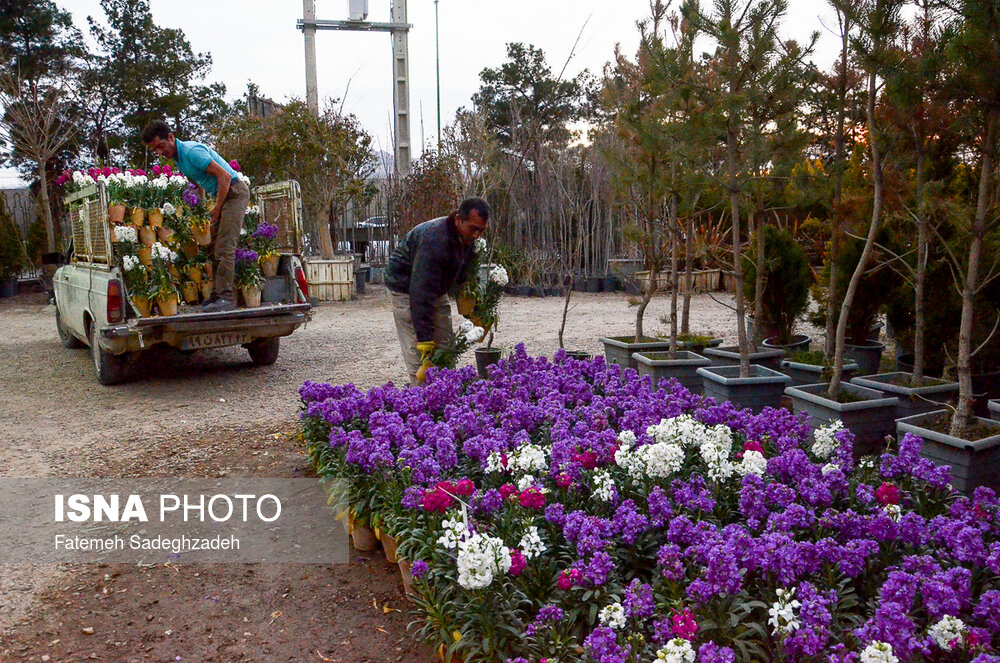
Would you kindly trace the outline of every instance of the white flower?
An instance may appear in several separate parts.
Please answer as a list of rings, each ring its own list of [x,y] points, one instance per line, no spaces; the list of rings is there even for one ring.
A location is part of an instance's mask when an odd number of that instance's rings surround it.
[[[616,496],[615,487],[615,482],[608,471],[601,470],[596,472],[593,477],[594,481],[594,496],[605,502],[610,502]]]
[[[138,266],[140,262],[137,256],[131,255],[124,255],[123,258],[123,267],[125,271],[130,271]]]
[[[884,506],[884,510],[890,519],[895,522],[899,522],[901,515],[901,507],[897,504],[888,504]]]
[[[540,473],[545,472],[548,468],[545,449],[538,445],[532,444],[524,444],[513,451],[509,457],[508,467],[513,471],[528,473]]]
[[[115,226],[114,228],[115,242],[131,242],[133,243],[137,241],[137,232],[135,228],[130,226]]]
[[[761,452],[754,450],[746,450],[743,455],[742,461],[736,465],[736,472],[742,476],[746,476],[752,474],[759,476],[763,476],[767,468],[767,460]]]
[[[540,556],[546,552],[547,548],[540,536],[537,527],[532,525],[522,537],[518,546],[526,559],[532,559]]]
[[[619,433],[618,438],[620,448],[630,448],[636,444],[637,438],[634,432],[630,430],[624,430]]]
[[[260,214],[260,209],[259,205],[254,205],[250,207],[249,207],[247,211],[249,214],[258,215]]]
[[[506,547],[501,539],[481,534],[475,534],[458,544],[459,551],[457,556],[458,578],[459,585],[466,589],[481,589],[489,586],[496,576],[509,571],[511,564],[510,550]]]
[[[176,208],[169,202],[165,202],[162,208],[163,215],[171,216],[176,213]]]
[[[534,486],[536,481],[535,477],[530,474],[526,474],[518,481],[517,486],[519,491],[524,491]]]
[[[837,420],[827,426],[817,429],[813,434],[814,438],[814,442],[811,448],[813,454],[820,459],[828,459],[841,444],[834,437],[836,433],[843,430],[844,426],[842,421]]]
[[[836,464],[832,463],[828,463],[823,466],[821,471],[823,476],[827,476],[834,472],[840,471],[840,466]]]
[[[152,247],[152,254],[154,258],[158,258],[163,261],[168,262],[172,262],[177,256],[177,254],[159,242],[155,242]]]
[[[664,647],[657,651],[657,661],[662,661],[668,663],[694,663],[696,655],[691,643],[686,639],[678,637],[668,641]]]
[[[459,326],[458,335],[464,339],[468,343],[475,343],[482,339],[485,335],[485,330],[482,328],[475,325],[471,320],[463,319]]]
[[[666,478],[676,473],[681,469],[685,457],[684,450],[677,444],[667,442],[647,445],[638,448],[635,453],[642,465],[647,476],[657,478]]]
[[[723,425],[718,425],[711,428],[705,428],[701,435],[700,454],[708,469],[709,479],[718,482],[729,478],[733,472],[733,467],[729,459],[732,448],[732,437],[730,429]]]
[[[614,603],[602,608],[599,614],[599,621],[605,626],[618,630],[624,627],[626,623],[625,611],[621,603]]]
[[[486,240],[480,237],[475,240],[474,245],[474,252],[481,253],[486,251],[487,245]]]
[[[496,473],[503,473],[506,469],[502,460],[502,456],[500,452],[491,452],[487,458],[486,465],[484,469],[485,473],[489,474]]]
[[[930,627],[928,634],[935,642],[940,647],[948,651],[952,651],[956,645],[961,645],[964,639],[966,627],[963,621],[955,617],[947,615]]]
[[[874,641],[865,648],[860,657],[860,663],[898,663],[898,658],[893,655],[893,650],[891,645],[887,643],[878,641]]]
[[[443,532],[437,540],[438,544],[450,550],[456,549],[460,542],[468,538],[469,532],[463,520],[459,517],[443,520],[442,527]]]
[[[509,277],[506,269],[500,265],[492,265],[489,270],[488,276],[488,280],[495,283],[501,287],[503,287],[507,285],[509,281]]]
[[[775,635],[781,634],[786,635],[790,634],[799,628],[800,624],[795,611],[801,606],[799,601],[794,599],[795,589],[777,589],[778,600],[772,604],[769,610],[770,617],[768,622],[772,627]]]

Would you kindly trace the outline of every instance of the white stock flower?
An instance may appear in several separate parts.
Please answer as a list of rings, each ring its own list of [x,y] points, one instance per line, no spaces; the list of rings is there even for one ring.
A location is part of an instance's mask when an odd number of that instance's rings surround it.
[[[546,552],[547,548],[541,538],[536,526],[532,525],[522,537],[518,546],[526,559],[532,559],[540,556]]]
[[[860,663],[898,663],[898,658],[894,656],[892,646],[888,643],[877,641],[872,641],[862,652],[860,656]]]
[[[123,258],[123,267],[125,271],[130,271],[138,266],[140,262],[137,256],[131,255],[124,255]]]
[[[540,473],[545,472],[548,468],[545,449],[538,445],[532,444],[524,444],[519,447],[510,454],[508,461],[508,468],[514,471],[525,473]]]
[[[483,471],[488,474],[505,472],[506,468],[503,463],[501,452],[491,452],[487,458],[486,465]]]
[[[799,601],[794,599],[795,589],[777,589],[778,600],[773,603],[769,610],[770,617],[768,622],[773,628],[773,633],[777,635],[788,635],[798,629],[800,625],[796,611],[801,605]]]
[[[624,430],[619,433],[617,438],[620,444],[620,448],[630,448],[636,444],[637,438],[634,432],[630,430]]]
[[[614,630],[619,630],[625,627],[626,621],[625,611],[621,603],[613,603],[601,609],[599,613],[599,619],[600,623]]]
[[[605,502],[610,502],[615,496],[615,483],[609,472],[603,470],[599,470],[593,475],[594,483],[594,496]]]
[[[733,473],[733,466],[729,459],[732,449],[732,436],[731,431],[727,426],[717,425],[711,428],[705,427],[701,434],[700,454],[708,469],[708,479],[718,482],[729,478]]]
[[[443,531],[437,540],[438,544],[450,550],[456,549],[460,542],[468,538],[469,531],[461,517],[454,517],[443,521],[442,526]]]
[[[474,252],[480,253],[486,251],[487,244],[485,239],[480,237],[474,241]]]
[[[178,258],[178,254],[159,242],[155,242],[152,247],[152,253],[153,257],[158,258],[163,261],[173,263]]]
[[[840,466],[836,464],[832,463],[828,463],[823,466],[821,471],[823,476],[827,476],[832,473],[840,470]]]
[[[767,468],[767,460],[761,452],[754,450],[748,450],[744,452],[741,462],[735,466],[736,472],[741,476],[745,476],[752,474],[759,476],[763,476]]]
[[[696,656],[695,652],[690,642],[683,638],[677,637],[668,641],[664,647],[657,651],[657,661],[668,663],[694,663]]]
[[[655,478],[666,478],[678,472],[682,467],[685,457],[684,449],[677,444],[670,442],[664,442],[646,445],[638,448],[635,453],[647,476]]]
[[[137,232],[135,228],[131,226],[115,226],[114,228],[115,242],[130,242],[135,243],[137,240]]]
[[[817,457],[821,459],[826,459],[830,457],[839,446],[839,442],[834,437],[836,433],[844,429],[843,421],[838,420],[826,426],[818,429],[813,433],[814,442],[811,448],[812,453]]]
[[[511,564],[510,550],[506,547],[501,539],[478,533],[458,544],[459,551],[457,556],[458,578],[459,585],[465,589],[482,589],[489,586],[496,576],[509,571]]]
[[[489,281],[493,282],[502,287],[506,286],[509,281],[509,276],[506,269],[500,265],[494,265],[490,267],[488,275]]]
[[[897,504],[886,504],[883,508],[885,512],[891,520],[895,522],[899,522],[901,515],[901,507]]]
[[[518,490],[522,492],[534,486],[536,481],[535,477],[530,474],[526,474],[518,480],[517,486]]]
[[[485,335],[485,330],[482,328],[475,325],[471,320],[463,319],[459,326],[458,335],[464,339],[469,344],[475,343],[482,339]]]
[[[165,202],[162,208],[163,214],[170,216],[174,215],[177,211],[175,207],[169,202]]]
[[[947,615],[929,628],[928,634],[935,642],[938,646],[947,651],[952,651],[956,645],[961,645],[964,639],[966,627],[963,621],[953,616]]]

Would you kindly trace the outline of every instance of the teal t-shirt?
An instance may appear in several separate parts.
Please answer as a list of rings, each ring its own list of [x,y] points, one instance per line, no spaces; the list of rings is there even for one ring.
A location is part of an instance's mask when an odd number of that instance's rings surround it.
[[[217,194],[217,181],[215,177],[207,173],[207,169],[211,161],[215,161],[232,177],[236,180],[237,174],[218,153],[206,145],[193,141],[186,141],[176,140],[176,165],[181,172],[213,196]]]

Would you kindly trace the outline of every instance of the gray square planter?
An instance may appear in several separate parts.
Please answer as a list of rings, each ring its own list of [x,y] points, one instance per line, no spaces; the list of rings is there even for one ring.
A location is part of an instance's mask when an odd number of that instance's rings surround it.
[[[881,356],[885,348],[885,345],[876,340],[869,340],[865,345],[857,345],[845,344],[844,355],[845,360],[850,360],[856,362],[859,367],[858,373],[862,376],[872,375],[880,372]]]
[[[893,380],[912,376],[909,372],[895,372],[851,378],[850,383],[882,391],[891,396],[895,396],[899,401],[896,410],[896,420],[941,409],[942,404],[956,402],[959,386],[957,382],[948,382],[920,387],[910,387],[894,383]]]
[[[675,359],[671,359],[669,352],[637,352],[632,355],[638,365],[637,369],[640,376],[648,375],[652,377],[654,385],[658,385],[661,379],[675,379],[684,387],[695,394],[701,394],[703,389],[702,378],[697,373],[697,368],[710,366],[711,362],[706,358],[691,351],[679,350]]]
[[[781,361],[780,371],[792,378],[791,386],[800,386],[819,383],[823,381],[823,371],[825,367],[811,364],[800,363],[786,359]],[[845,362],[843,368],[843,380],[849,380],[853,374],[857,371],[858,365],[853,362]]]
[[[855,459],[868,454],[881,452],[884,447],[884,438],[895,433],[895,415],[898,399],[894,397],[887,397],[883,392],[849,383],[841,383],[841,389],[864,399],[856,402],[841,403],[826,397],[827,383],[788,387],[784,392],[791,398],[794,413],[806,412],[809,416],[810,429],[814,431],[838,420],[855,435],[854,452]]]
[[[920,414],[897,421],[897,434],[901,436],[908,432],[923,438],[924,443],[921,449],[921,456],[930,460],[939,465],[949,465],[952,469],[952,485],[961,492],[970,495],[978,486],[987,486],[995,489],[1000,488],[1000,423],[974,417],[978,423],[990,425],[996,427],[996,434],[986,438],[974,441],[959,438],[924,427],[922,423],[937,416],[950,414],[948,410],[939,410],[934,412]]]
[[[788,376],[766,367],[754,364],[751,368],[751,377],[745,378],[739,377],[740,371],[738,365],[701,367],[697,369],[697,373],[702,379],[704,396],[712,398],[718,402],[729,401],[741,408],[749,408],[755,412],[759,412],[765,407],[779,407],[785,387],[791,380]]]
[[[740,355],[738,345],[714,348],[706,348],[702,354],[711,360],[713,366],[738,366],[740,362]],[[749,356],[751,364],[757,364],[778,372],[780,363],[785,353],[780,349],[762,349],[757,352],[751,352]]]
[[[647,337],[641,342],[633,342],[634,336],[624,336],[622,337],[603,337],[599,339],[604,345],[607,362],[619,365],[624,368],[637,368],[637,362],[632,356],[635,352],[654,351],[664,351],[670,349],[670,341]]]
[[[719,346],[723,343],[723,338],[712,338],[706,342],[688,341],[678,341],[678,348],[690,351],[699,354],[703,354],[706,348],[714,348]]]
[[[991,400],[988,404],[988,408],[992,419],[996,421],[1000,421],[1000,400]]]

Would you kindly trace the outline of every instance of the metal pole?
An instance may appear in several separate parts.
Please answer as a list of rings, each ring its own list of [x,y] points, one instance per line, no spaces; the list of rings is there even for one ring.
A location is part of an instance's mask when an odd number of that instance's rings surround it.
[[[303,17],[306,24],[303,28],[305,47],[305,59],[306,93],[308,107],[315,115],[319,114],[316,52],[316,29],[307,23],[315,21],[315,0],[303,0]]]
[[[437,99],[437,136],[438,150],[440,151],[442,142],[441,127],[441,104],[440,81],[440,66],[439,35],[438,8],[439,0],[435,0],[435,37],[436,59],[436,77]]]
[[[410,141],[408,63],[408,35],[406,31],[394,31],[392,35],[393,51],[393,74],[394,84],[393,89],[395,148],[395,170],[401,177],[410,173]],[[391,6],[391,22],[398,24],[407,24],[407,0],[393,0]]]

